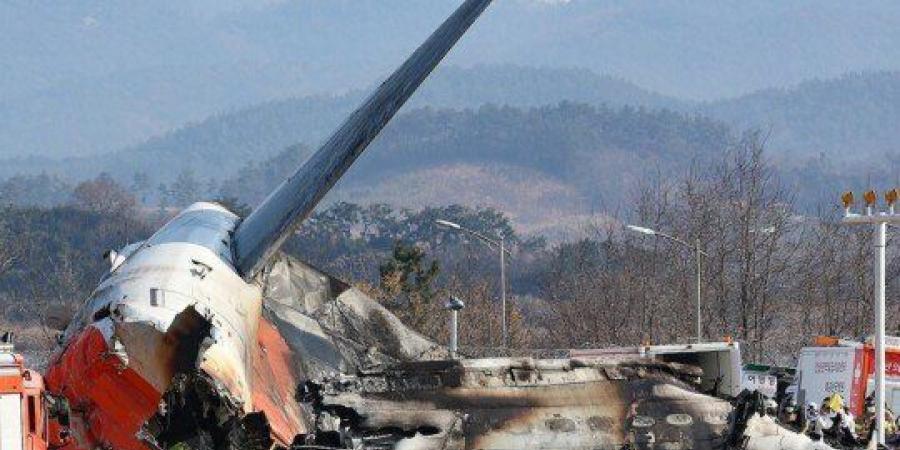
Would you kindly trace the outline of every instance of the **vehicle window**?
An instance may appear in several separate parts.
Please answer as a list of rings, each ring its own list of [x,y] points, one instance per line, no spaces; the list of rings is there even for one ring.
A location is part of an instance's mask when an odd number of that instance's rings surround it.
[[[31,434],[36,434],[37,428],[37,424],[36,409],[37,405],[35,396],[29,395],[27,399],[28,429]]]

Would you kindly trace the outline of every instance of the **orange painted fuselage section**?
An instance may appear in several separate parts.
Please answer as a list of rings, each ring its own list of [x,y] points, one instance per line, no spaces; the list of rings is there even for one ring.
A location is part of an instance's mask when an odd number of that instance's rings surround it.
[[[110,352],[102,333],[96,327],[88,327],[75,339],[51,366],[45,378],[49,391],[65,396],[69,400],[73,415],[71,440],[66,450],[90,450],[98,446],[107,445],[119,450],[148,450],[136,437],[144,422],[156,412],[161,395],[135,371],[124,366],[122,360]]]
[[[46,378],[48,390],[66,397],[70,403],[73,415],[71,427],[72,436],[64,450],[90,450],[102,446],[125,450],[146,450],[150,447],[140,440],[139,434],[144,423],[157,412],[162,395],[133,369],[126,367],[120,358],[110,352],[102,333],[96,327],[88,327],[73,341],[51,366]],[[296,434],[308,431],[300,407],[294,396],[299,381],[292,363],[293,353],[275,327],[266,320],[261,320],[258,336],[258,349],[253,356],[252,389],[253,410],[265,412],[270,425],[273,439],[281,445],[289,445]]]
[[[293,353],[280,333],[269,321],[261,318],[258,333],[259,347],[253,358],[253,387],[252,392],[254,408],[265,412],[275,440],[283,445],[289,445],[298,433],[309,433],[295,394],[299,383],[299,377],[294,368]]]
[[[294,395],[299,379],[295,357],[280,333],[262,316],[262,287],[246,281],[234,271],[229,241],[239,218],[219,205],[198,202],[179,214],[146,241],[121,252],[124,259],[116,264],[69,324],[63,349],[52,361],[46,379],[50,391],[68,398],[71,409],[71,441],[66,450],[89,450],[106,447],[121,450],[144,450],[153,446],[144,425],[158,413],[165,416],[171,409],[159,404],[177,374],[204,375],[237,417],[256,412],[264,412],[274,441],[285,446],[307,426]]]

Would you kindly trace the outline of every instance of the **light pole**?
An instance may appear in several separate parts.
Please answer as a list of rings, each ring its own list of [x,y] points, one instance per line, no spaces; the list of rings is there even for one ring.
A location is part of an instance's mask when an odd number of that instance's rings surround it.
[[[438,225],[463,232],[471,235],[493,248],[495,247],[499,249],[500,257],[500,274],[501,302],[502,312],[501,317],[502,339],[503,347],[507,349],[508,343],[507,309],[506,290],[506,256],[509,252],[505,246],[505,237],[502,232],[497,239],[490,238],[479,232],[464,227],[457,223],[440,219],[435,221]]]
[[[698,343],[702,342],[701,306],[702,302],[701,291],[701,256],[710,256],[700,248],[701,244],[700,239],[696,239],[693,245],[684,240],[659,231],[644,227],[633,225],[626,225],[628,229],[642,234],[649,235],[666,239],[684,246],[690,249],[695,253],[696,269],[696,339]]]
[[[458,298],[454,296],[449,301],[445,303],[445,308],[452,312],[451,313],[450,334],[451,332],[449,350],[452,359],[457,358],[458,348],[458,329],[459,325],[458,316],[459,313],[466,305]]]
[[[865,192],[864,199],[866,207],[864,214],[851,213],[851,207],[855,201],[852,192],[843,193],[842,200],[845,210],[842,222],[846,224],[872,224],[876,226],[875,245],[877,256],[875,286],[876,295],[875,346],[874,350],[876,362],[875,369],[876,434],[878,443],[884,445],[885,441],[884,427],[885,405],[885,321],[886,309],[885,305],[886,287],[886,234],[887,224],[900,224],[900,215],[896,214],[894,206],[900,194],[896,188],[885,192],[885,198],[888,208],[887,212],[874,212],[874,207],[877,201],[877,194],[872,190]]]

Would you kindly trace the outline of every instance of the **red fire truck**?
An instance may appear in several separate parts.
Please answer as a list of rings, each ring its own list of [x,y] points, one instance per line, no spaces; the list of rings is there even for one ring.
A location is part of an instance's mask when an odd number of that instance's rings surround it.
[[[58,404],[55,399],[45,393],[42,375],[36,371],[26,368],[22,355],[15,353],[11,340],[11,335],[7,333],[0,340],[0,450],[46,450],[63,444],[65,436],[58,420],[51,420],[50,408]]]

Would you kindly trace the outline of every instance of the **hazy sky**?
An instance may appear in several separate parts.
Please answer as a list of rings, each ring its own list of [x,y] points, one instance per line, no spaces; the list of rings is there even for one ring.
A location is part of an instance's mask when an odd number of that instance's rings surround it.
[[[453,10],[460,0],[122,0],[68,0],[64,2],[0,1],[0,55],[0,146],[15,154],[77,154],[112,150],[217,113],[290,96],[343,91],[372,85],[391,70]],[[900,2],[885,0],[853,2],[825,0],[706,1],[560,0],[498,0],[446,61],[450,65],[512,63],[529,66],[586,68],[599,74],[616,76],[662,94],[692,100],[709,100],[736,96],[764,88],[791,85],[810,78],[832,78],[851,71],[897,70],[900,66]]]
[[[791,84],[812,77],[830,77],[849,71],[897,68],[900,63],[900,2],[882,0],[857,2],[776,0],[756,1],[498,0],[451,59],[452,64],[511,62],[528,65],[583,66],[602,74],[616,75],[667,95],[706,99],[737,95],[761,88]],[[390,67],[420,40],[459,2],[455,0],[251,0],[103,1],[73,0],[47,3],[16,1],[0,3],[0,18],[7,39],[0,42],[4,56],[0,96],[84,82],[84,78],[120,75],[161,66],[230,66],[244,61],[305,64],[337,68],[348,81],[366,78],[355,70],[378,72]]]

